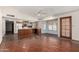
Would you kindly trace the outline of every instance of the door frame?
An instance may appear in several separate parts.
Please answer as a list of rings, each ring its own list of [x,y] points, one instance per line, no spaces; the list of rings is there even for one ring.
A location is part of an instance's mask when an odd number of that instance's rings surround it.
[[[60,37],[65,38],[72,39],[72,16],[68,16],[64,17],[60,17]],[[70,18],[70,37],[68,37],[62,36],[62,19],[66,19],[64,18]]]
[[[12,34],[14,34],[14,21],[12,21]]]
[[[14,34],[14,21],[10,21],[6,20],[5,23],[5,34],[7,34],[6,27],[6,22],[12,22],[12,34]]]

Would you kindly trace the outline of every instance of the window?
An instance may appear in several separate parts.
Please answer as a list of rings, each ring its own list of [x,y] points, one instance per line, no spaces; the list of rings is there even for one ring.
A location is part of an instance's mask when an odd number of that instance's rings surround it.
[[[51,30],[56,31],[57,30],[57,26],[56,23],[52,23],[54,24],[49,24],[48,29]]]
[[[57,26],[56,23],[53,23],[53,30],[56,31],[57,30]]]
[[[43,30],[46,30],[46,24],[43,24]]]
[[[53,30],[53,29],[52,25],[49,25],[48,28],[49,30]]]

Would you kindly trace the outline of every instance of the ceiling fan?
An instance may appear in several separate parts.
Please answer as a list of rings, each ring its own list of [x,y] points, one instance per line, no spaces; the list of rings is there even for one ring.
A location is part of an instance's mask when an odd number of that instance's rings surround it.
[[[43,20],[47,15],[47,14],[44,10],[40,10],[37,12],[37,16],[38,20]]]

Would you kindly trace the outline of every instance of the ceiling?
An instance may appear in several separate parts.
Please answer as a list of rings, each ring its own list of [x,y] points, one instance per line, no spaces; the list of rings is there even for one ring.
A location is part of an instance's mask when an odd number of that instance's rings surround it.
[[[54,16],[64,13],[76,10],[79,10],[79,7],[77,6],[16,6],[12,7],[15,8],[21,12],[30,16],[33,17],[37,18],[38,16],[36,15],[40,12],[39,11],[44,13],[46,16],[46,17],[49,16]]]

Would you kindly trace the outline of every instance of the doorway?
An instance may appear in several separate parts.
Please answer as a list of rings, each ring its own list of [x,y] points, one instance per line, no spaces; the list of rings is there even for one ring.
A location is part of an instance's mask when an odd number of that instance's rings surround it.
[[[5,25],[6,29],[6,34],[14,34],[14,22],[12,21],[6,21]]]
[[[67,16],[69,17],[61,17],[60,20],[60,37],[65,38],[72,39],[72,21],[71,16]]]

